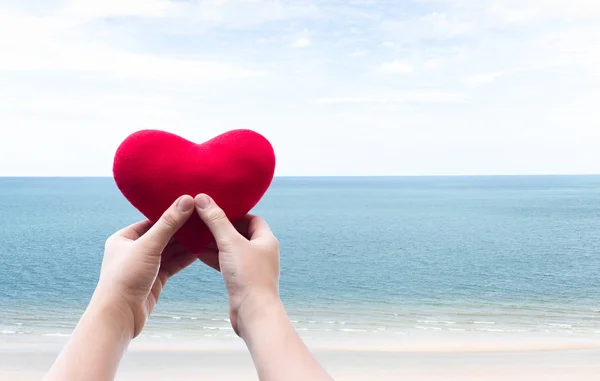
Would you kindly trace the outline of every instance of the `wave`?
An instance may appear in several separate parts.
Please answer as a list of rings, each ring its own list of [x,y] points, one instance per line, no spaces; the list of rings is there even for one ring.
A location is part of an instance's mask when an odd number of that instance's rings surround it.
[[[448,325],[453,324],[457,324],[457,322],[451,321],[446,321],[428,320],[417,320],[418,323],[429,324],[446,324]]]
[[[201,329],[210,330],[222,330],[230,331],[234,330],[230,327],[214,327],[210,326],[212,327],[201,327]]]
[[[348,322],[343,321],[325,320],[327,321],[309,320],[289,320],[293,323],[299,323],[318,324],[345,324]]]
[[[444,330],[440,327],[427,327],[421,326],[417,326],[414,328],[425,330],[439,330],[437,331]]]

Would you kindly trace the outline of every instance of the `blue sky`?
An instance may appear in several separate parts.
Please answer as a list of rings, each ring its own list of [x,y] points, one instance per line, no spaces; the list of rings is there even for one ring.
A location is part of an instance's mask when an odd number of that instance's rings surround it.
[[[143,128],[160,128],[199,142],[231,129],[248,127],[264,134],[274,145],[278,159],[277,175],[432,175],[600,173],[600,3],[594,0],[485,0],[344,1],[206,0],[188,1],[148,0],[46,0],[14,1],[0,0],[0,175],[110,176],[114,151],[126,135]]]

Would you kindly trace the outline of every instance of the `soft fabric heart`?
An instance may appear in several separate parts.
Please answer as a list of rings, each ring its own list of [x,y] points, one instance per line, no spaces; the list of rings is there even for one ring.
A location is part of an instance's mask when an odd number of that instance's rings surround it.
[[[185,194],[194,196],[202,192],[210,195],[225,212],[231,221],[235,221],[243,217],[257,204],[269,187],[273,179],[275,167],[275,156],[273,148],[267,139],[254,131],[242,129],[227,132],[201,144],[197,144],[171,133],[155,130],[142,130],[127,137],[119,147],[114,158],[113,174],[116,184],[125,197],[148,219],[155,222],[176,199]],[[199,253],[213,241],[213,236],[195,213],[174,237],[192,253]]]

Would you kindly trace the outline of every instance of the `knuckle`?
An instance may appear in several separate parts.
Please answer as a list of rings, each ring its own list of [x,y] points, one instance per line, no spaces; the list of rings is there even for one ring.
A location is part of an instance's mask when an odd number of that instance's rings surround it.
[[[113,235],[109,237],[108,237],[105,242],[104,245],[105,250],[111,248],[113,245],[115,241],[116,237]]]
[[[269,240],[269,247],[274,250],[279,251],[280,247],[280,243],[278,239],[275,236],[271,236]]]
[[[162,224],[168,227],[169,228],[173,229],[177,227],[177,221],[174,216],[170,213],[165,213],[161,218]]]
[[[207,216],[208,220],[214,223],[218,223],[223,221],[227,219],[224,212],[219,208],[215,208],[209,212]]]
[[[218,243],[218,247],[220,251],[228,251],[226,252],[234,251],[242,248],[239,246],[244,244],[244,240],[242,236],[238,236],[234,235],[232,236],[228,236],[220,238]]]

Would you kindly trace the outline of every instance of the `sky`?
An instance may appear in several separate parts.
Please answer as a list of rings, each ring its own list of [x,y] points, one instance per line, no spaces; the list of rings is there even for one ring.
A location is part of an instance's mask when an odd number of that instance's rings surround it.
[[[0,0],[0,176],[111,176],[114,153],[121,142],[134,131],[151,128],[170,131],[198,144],[231,129],[250,128],[264,135],[275,146],[278,176],[577,174],[600,172],[600,2],[594,0],[63,0]]]

